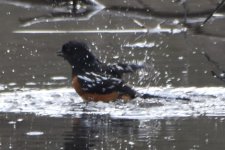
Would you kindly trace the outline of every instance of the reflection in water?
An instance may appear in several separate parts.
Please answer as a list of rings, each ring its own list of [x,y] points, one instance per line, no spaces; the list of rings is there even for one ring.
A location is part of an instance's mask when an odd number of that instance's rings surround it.
[[[84,8],[93,7],[102,7],[104,6],[97,1],[95,0],[2,0],[1,3],[10,4],[8,5],[13,5],[24,8],[37,8],[39,7],[41,9],[45,8],[49,8],[50,11],[54,10],[55,11],[59,11],[61,10],[56,8],[65,8],[69,9],[66,11],[69,11],[75,13],[82,13]],[[65,11],[67,10],[66,9],[63,10]],[[55,8],[57,9],[54,9]]]
[[[151,146],[151,142],[150,142],[153,137],[156,137],[160,128],[160,125],[158,121],[149,121],[147,127],[145,123],[142,124],[140,121],[136,120],[116,119],[112,119],[107,115],[82,115],[81,118],[77,118],[73,119],[73,127],[71,131],[65,133],[65,142],[64,146],[65,150],[74,150],[74,149],[78,150],[99,149],[114,149],[118,150],[131,149],[145,149]]]
[[[175,30],[181,30],[187,32],[186,28],[193,32],[193,34],[197,35],[201,34],[202,35],[220,37],[224,37],[223,35],[212,33],[207,31],[203,25],[213,15],[212,10],[218,10],[212,8],[199,10],[191,11],[187,11],[190,9],[187,1],[176,1],[179,9],[180,5],[183,7],[183,11],[177,11],[173,12],[169,11],[168,12],[160,11],[156,10],[142,1],[139,1],[141,8],[137,7],[129,6],[105,6],[98,2],[94,0],[88,0],[58,1],[53,0],[51,1],[35,1],[31,3],[26,1],[18,1],[14,2],[10,1],[2,1],[5,3],[14,5],[26,8],[33,8],[34,6],[38,8],[45,8],[46,13],[44,15],[21,18],[19,19],[23,27],[29,27],[36,24],[55,22],[83,21],[87,21],[99,12],[103,10],[102,14],[106,14],[123,16],[129,18],[144,19],[148,20],[152,18],[161,21],[160,25],[161,23],[167,25],[173,25],[168,29]],[[87,33],[82,31],[70,31],[60,30],[56,33]],[[143,33],[152,33],[148,26],[144,26],[147,32]],[[41,33],[55,33],[54,31],[49,31],[41,30]],[[15,33],[31,33],[30,31],[23,30]],[[224,12],[224,8],[221,8],[221,4],[218,12]],[[110,31],[108,32],[105,31],[100,33],[110,33],[115,31]],[[178,24],[172,21],[177,18]],[[39,33],[39,32],[32,31],[32,33]],[[166,17],[168,20],[161,19]],[[132,32],[136,33],[135,28]],[[131,31],[128,32],[124,31],[124,33],[130,33]],[[97,32],[91,31],[92,34]],[[176,31],[170,33],[177,33]],[[214,15],[214,19],[215,17],[218,15]]]
[[[20,0],[14,1],[10,0],[1,2],[7,4],[14,5],[28,9],[33,8],[40,9],[44,9],[45,13],[41,15],[37,16],[27,17],[23,17],[19,19],[23,27],[29,27],[36,24],[55,22],[83,21],[87,21],[96,14],[104,9],[102,14],[106,14],[123,16],[128,18],[145,19],[149,20],[149,19],[153,18],[162,22],[167,26],[172,25],[169,29],[173,30],[177,30],[177,27],[186,32],[186,28],[194,34],[197,35],[201,35],[219,37],[225,37],[219,33],[215,33],[209,32],[205,26],[200,26],[203,24],[212,16],[214,11],[218,11],[219,13],[223,13],[225,9],[222,7],[223,1],[217,7],[221,9],[214,8],[217,6],[216,3],[210,7],[202,5],[204,7],[198,10],[189,11],[189,9],[192,9],[189,1],[175,1],[172,5],[176,6],[180,11],[161,11],[154,8],[150,5],[144,1],[138,1],[139,7],[129,6],[121,6],[113,5],[105,6],[95,0],[62,0],[58,1],[54,0],[48,0],[44,1],[34,0],[32,2],[25,0]],[[57,33],[87,33],[79,30],[73,31],[67,31],[58,29],[61,31]],[[147,32],[142,33],[152,33],[148,26],[144,26]],[[46,31],[42,29],[41,31],[45,33],[56,33],[51,31]],[[177,24],[172,21],[177,18],[180,22]],[[30,31],[26,32],[23,30],[15,33],[30,33]],[[100,32],[103,33],[110,33],[115,31],[108,31]],[[218,18],[217,15],[213,15],[214,18]],[[36,30],[31,32],[40,33]],[[124,31],[124,33],[132,33],[130,31],[128,32]],[[97,32],[91,31],[92,34]],[[167,18],[166,22],[163,18]],[[135,30],[131,31],[137,33]],[[176,26],[179,25],[180,27]]]
[[[224,70],[219,63],[214,60],[206,53],[203,54],[210,63],[215,66],[216,70],[215,72],[213,69],[211,72],[213,77],[214,77],[224,82],[225,82],[225,71]],[[221,74],[217,74],[216,71],[217,71],[221,72],[219,73]]]
[[[109,150],[113,149],[117,150],[132,149],[166,150],[181,150],[192,149],[198,150],[202,149],[207,150],[221,150],[225,149],[225,135],[224,133],[225,117],[218,117],[178,118],[151,120],[117,119],[113,119],[106,115],[92,115],[94,114],[83,115],[79,117],[75,117],[69,116],[61,118],[57,118],[44,116],[38,116],[31,114],[0,113],[0,120],[1,124],[0,133],[0,149],[5,150],[9,149],[16,150],[40,150],[44,149],[51,150],[84,150],[95,149],[99,150],[104,149]]]
[[[92,145],[90,139],[91,134],[90,133],[88,127],[85,122],[87,120],[80,120],[80,118],[74,118],[73,121],[72,131],[66,132],[65,135],[65,139],[64,137],[65,142],[64,147],[65,150],[75,150],[73,149],[82,150],[88,150]]]
[[[68,8],[60,6],[61,10],[65,10],[60,12],[54,11],[46,15],[42,16],[37,16],[30,18],[20,18],[21,24],[22,22],[22,27],[27,27],[35,24],[49,22],[69,21],[81,21],[88,20],[97,13],[104,8],[104,6],[97,2],[93,0],[89,1],[85,1],[81,3],[78,1],[75,3],[71,3],[74,5],[69,5],[69,4],[66,6],[72,6]]]
[[[84,115],[80,118],[73,119],[73,123],[72,131],[65,132],[64,139],[65,140],[64,147],[65,150],[71,150],[75,149],[79,150],[100,149],[114,149],[118,150],[131,149],[143,149],[158,150],[165,149],[169,150],[192,149],[202,149],[206,150],[217,149],[221,149],[225,148],[224,141],[224,130],[223,126],[225,122],[224,123],[224,118],[207,118],[203,117],[182,119],[182,118],[177,119],[153,120],[148,120],[142,121],[140,120],[112,119],[106,115],[101,116],[89,115]]]
[[[177,29],[167,28],[163,28],[159,25],[150,29],[124,29],[120,30],[116,29],[96,30],[79,30],[81,29],[75,30],[19,30],[13,31],[13,33],[17,33],[34,34],[66,34],[64,33],[71,34],[75,34],[84,33],[82,34],[91,33],[147,33],[151,34],[156,33],[162,33],[177,34],[182,32],[186,30],[186,28]]]
[[[19,6],[19,7],[30,8],[44,9],[45,10],[47,14],[40,16],[33,16],[30,18],[21,18],[18,20],[22,23],[22,27],[27,27],[35,24],[49,22],[68,21],[72,21],[74,20],[79,21],[88,20],[97,13],[104,8],[104,6],[98,2],[94,0],[85,0],[61,1],[55,1],[55,0],[48,2],[50,1],[37,1],[30,3],[30,1],[17,1],[16,2],[10,1],[3,1],[4,3]]]

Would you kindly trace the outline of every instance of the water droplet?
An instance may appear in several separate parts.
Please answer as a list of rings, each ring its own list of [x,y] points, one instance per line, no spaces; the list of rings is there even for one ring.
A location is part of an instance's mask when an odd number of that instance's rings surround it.
[[[16,120],[19,122],[22,122],[23,120],[24,119],[20,118]]]
[[[16,122],[14,121],[9,121],[8,124],[16,124]]]
[[[183,60],[184,58],[185,57],[181,56],[177,58],[180,60]]]
[[[206,145],[207,143],[208,145],[209,140],[207,137],[205,140]]]
[[[180,21],[177,19],[176,18],[173,22],[173,24],[177,25],[177,23],[178,25]]]
[[[6,15],[11,15],[11,12],[6,12]]]
[[[185,74],[189,73],[185,70],[181,72],[184,74]]]
[[[9,146],[9,149],[12,149],[13,148],[11,143]]]
[[[225,76],[225,74],[223,73],[221,73],[220,76],[223,77]]]
[[[118,59],[119,57],[120,56],[116,55],[112,57],[115,59]]]
[[[15,86],[17,84],[13,82],[12,82],[7,85],[11,86]]]
[[[36,85],[36,83],[32,82],[28,82],[26,83],[25,84],[25,85],[32,86]]]
[[[51,80],[67,80],[67,77],[61,76],[54,76],[56,77],[51,77]]]
[[[44,134],[44,132],[38,131],[29,131],[31,132],[27,132],[26,135],[31,136],[39,136]]]

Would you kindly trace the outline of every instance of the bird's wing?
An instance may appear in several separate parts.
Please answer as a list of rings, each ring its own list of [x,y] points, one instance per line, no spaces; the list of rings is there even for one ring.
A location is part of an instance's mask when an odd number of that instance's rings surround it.
[[[143,65],[131,64],[125,64],[119,63],[117,64],[113,64],[107,65],[106,70],[106,72],[111,74],[112,75],[116,77],[121,77],[123,73],[130,73],[136,71],[136,70],[144,68],[144,66]]]
[[[109,76],[106,76],[98,74],[91,72],[86,72],[85,74],[77,76],[79,81],[81,85],[82,90],[86,91],[87,92],[103,94],[112,93],[110,92],[118,91],[119,93],[119,88],[120,90],[123,86],[123,84],[124,84],[122,80],[117,78],[113,78]]]
[[[137,70],[140,69],[144,68],[144,66],[143,65],[131,64],[125,64],[120,63],[116,64],[113,64],[109,65],[112,70],[120,72],[124,72],[124,73],[128,72],[132,72]]]

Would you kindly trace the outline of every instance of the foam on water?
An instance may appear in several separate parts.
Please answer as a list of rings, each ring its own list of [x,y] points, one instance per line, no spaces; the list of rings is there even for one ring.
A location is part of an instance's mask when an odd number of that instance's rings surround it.
[[[34,113],[38,115],[47,115],[56,117],[66,115],[73,115],[78,116],[85,113],[90,114],[107,114],[114,118],[139,119],[155,119],[175,117],[203,116],[225,116],[225,88],[221,87],[212,87],[198,88],[194,87],[184,88],[174,88],[152,87],[147,89],[141,88],[136,88],[140,92],[144,92],[169,98],[146,99],[142,99],[138,98],[126,103],[119,100],[115,102],[106,103],[100,102],[89,102],[88,104],[84,103],[82,99],[75,93],[73,89],[66,88],[46,90],[32,90],[16,92],[0,93],[0,112],[11,112],[18,113],[23,112]],[[190,101],[174,99],[178,97],[183,97],[190,98]]]

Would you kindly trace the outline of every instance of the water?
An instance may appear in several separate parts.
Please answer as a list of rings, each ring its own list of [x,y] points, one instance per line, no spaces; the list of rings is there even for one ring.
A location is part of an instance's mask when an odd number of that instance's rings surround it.
[[[27,149],[31,150],[36,149],[84,149],[150,149],[204,149],[208,150],[213,149],[224,149],[224,117],[194,117],[186,118],[178,117],[180,118],[142,120],[126,119],[115,119],[105,115],[84,114],[78,117],[52,117],[38,116],[31,114],[14,114],[8,113],[6,114],[1,114],[1,149]],[[12,120],[16,123],[11,124]]]
[[[27,149],[31,150],[40,149],[136,149],[188,149],[192,150],[205,149],[224,149],[224,106],[225,94],[224,82],[212,76],[211,70],[220,75],[224,69],[224,35],[224,11],[222,7],[199,31],[195,26],[202,22],[219,2],[207,0],[195,2],[189,1],[184,5],[178,2],[168,1],[116,1],[112,2],[103,0],[97,2],[77,5],[77,14],[71,13],[76,11],[70,1],[52,1],[0,0],[0,15],[2,19],[0,31],[0,122],[0,149]],[[122,62],[144,64],[145,68],[134,74],[124,76],[124,80],[128,82],[131,86],[140,92],[148,93],[165,97],[156,99],[135,99],[127,103],[120,101],[107,103],[97,102],[84,103],[71,87],[71,70],[66,61],[56,56],[56,52],[61,49],[62,44],[70,40],[81,40],[86,42],[90,47],[93,53],[102,61],[106,63]],[[185,8],[188,8],[187,24],[184,24]],[[175,99],[180,97],[190,98],[190,101]],[[206,52],[215,63],[204,56]]]
[[[219,87],[195,88],[197,87],[181,88],[168,88],[152,87],[147,90],[142,88],[137,88],[138,91],[142,93],[149,93],[153,95],[158,95],[166,98],[143,99],[137,98],[125,104],[122,100],[115,102],[106,103],[100,102],[95,103],[95,102],[84,103],[82,99],[75,93],[73,89],[69,88],[64,88],[49,90],[32,90],[16,92],[13,93],[9,92],[5,93],[1,93],[1,104],[0,108],[1,112],[20,113],[33,113],[37,115],[44,116],[60,117],[65,116],[79,116],[86,114],[107,115],[112,118],[129,119],[138,119],[142,120],[151,119],[179,118],[180,117],[217,116],[224,116],[225,112],[224,102],[225,100],[225,88]],[[184,100],[181,98],[187,98],[191,100]],[[180,98],[182,99],[175,99]]]

